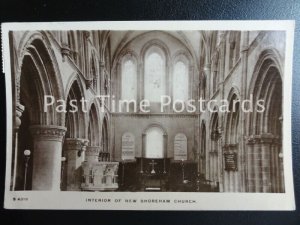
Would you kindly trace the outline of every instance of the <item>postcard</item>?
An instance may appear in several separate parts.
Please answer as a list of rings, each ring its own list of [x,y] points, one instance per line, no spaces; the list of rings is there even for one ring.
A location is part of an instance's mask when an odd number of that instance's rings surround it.
[[[78,22],[2,23],[3,69],[6,81],[7,138],[6,161],[5,208],[14,209],[175,210],[295,210],[293,182],[291,144],[291,101],[294,21],[129,21],[117,22]]]

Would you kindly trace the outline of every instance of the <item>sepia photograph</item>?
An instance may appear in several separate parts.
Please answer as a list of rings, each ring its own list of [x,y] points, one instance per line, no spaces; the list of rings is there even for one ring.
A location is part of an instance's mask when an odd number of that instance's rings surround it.
[[[46,208],[85,207],[88,202],[106,204],[113,209],[165,209],[188,209],[201,210],[221,207],[234,209],[239,206],[224,207],[229,199],[239,198],[244,206],[255,209],[255,205],[243,203],[243,196],[249,197],[255,194],[255,203],[259,206],[259,199],[272,196],[280,203],[286,195],[288,203],[282,205],[282,209],[294,207],[291,165],[290,97],[292,44],[293,23],[279,23],[279,27],[258,25],[244,21],[235,26],[210,26],[204,22],[197,22],[192,26],[158,25],[150,25],[146,22],[138,22],[138,27],[110,22],[76,27],[76,23],[62,23],[60,27],[36,25],[28,29],[21,25],[7,24],[2,33],[5,57],[4,61],[7,90],[7,116],[8,130],[7,143],[6,202],[9,208],[26,208],[37,207],[37,202],[31,196],[47,198],[56,203],[44,203]],[[206,208],[203,202],[206,195],[224,202],[218,206],[216,201]],[[58,202],[67,199],[75,198],[74,202]],[[219,193],[230,196],[223,201]],[[265,209],[281,206],[261,205]],[[90,205],[86,207],[97,209],[98,205]]]

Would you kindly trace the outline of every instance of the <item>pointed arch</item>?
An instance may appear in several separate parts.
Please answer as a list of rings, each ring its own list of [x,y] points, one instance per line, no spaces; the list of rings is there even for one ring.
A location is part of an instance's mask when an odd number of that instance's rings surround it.
[[[14,75],[13,77],[16,89],[14,91],[13,98],[15,99],[14,110],[14,114],[18,116],[22,115],[19,120],[15,120],[15,127],[19,126],[18,132],[15,136],[16,140],[16,150],[13,154],[14,165],[13,170],[13,190],[28,190],[33,188],[34,176],[34,170],[36,167],[38,152],[40,149],[36,148],[34,135],[29,132],[33,127],[46,125],[50,127],[58,127],[64,130],[65,120],[65,114],[56,111],[56,100],[60,99],[64,99],[61,77],[53,51],[52,46],[45,32],[25,32],[20,41],[19,47],[13,40],[14,53],[12,57],[16,67],[12,70]],[[31,159],[28,163],[27,178],[27,182],[24,187],[24,162],[25,164],[24,153],[25,149],[30,150],[31,154]],[[55,103],[44,110],[44,97],[48,95],[54,97]],[[9,34],[13,37],[13,33]]]
[[[31,89],[36,95],[27,94],[31,97],[28,101],[35,101],[35,109],[37,106],[37,109],[30,113],[33,124],[48,125],[56,125],[63,126],[65,121],[64,113],[59,113],[55,110],[56,104],[51,105],[47,109],[47,113],[45,113],[43,108],[44,96],[49,95],[53,96],[56,99],[64,99],[62,82],[60,73],[56,59],[50,42],[45,32],[25,32],[20,42],[18,50],[18,59],[19,59],[17,73],[15,78],[16,80],[16,96],[17,102],[20,98],[21,92],[26,95],[23,91],[27,92],[25,88],[21,91],[22,86],[19,84],[26,82],[30,85],[32,85]],[[32,80],[27,82],[26,79],[29,79],[29,75]],[[35,100],[32,97],[37,97]]]
[[[98,108],[95,103],[92,103],[89,110],[89,120],[88,131],[88,135],[89,145],[92,146],[100,146],[100,128],[99,115],[99,111],[96,109]]]
[[[258,61],[254,69],[253,78],[250,84],[249,92],[249,96],[253,95],[253,102],[255,103],[262,99],[265,109],[259,112],[255,107],[248,117],[248,130],[247,153],[248,174],[247,181],[247,191],[264,192],[285,192],[282,154],[282,110],[283,105],[282,90],[282,70],[280,56],[272,49],[266,49],[261,53]],[[263,169],[261,172],[256,169],[258,160],[261,160]],[[256,152],[257,148],[259,150],[254,159],[251,157],[253,152]],[[250,176],[253,174],[254,178]]]
[[[66,136],[68,138],[85,138],[86,136],[86,123],[87,119],[86,117],[86,113],[83,112],[82,104],[81,100],[84,99],[84,92],[82,91],[82,87],[79,82],[78,79],[74,79],[71,84],[67,95],[67,104],[66,125],[67,129]],[[72,100],[72,104],[76,105],[78,108],[78,110],[73,111],[73,106],[71,109],[71,105],[70,103]],[[83,107],[86,109],[86,106]]]
[[[110,139],[109,126],[109,122],[107,116],[104,116],[103,120],[102,121],[101,136],[99,157],[99,161],[110,161],[110,148],[109,143]]]

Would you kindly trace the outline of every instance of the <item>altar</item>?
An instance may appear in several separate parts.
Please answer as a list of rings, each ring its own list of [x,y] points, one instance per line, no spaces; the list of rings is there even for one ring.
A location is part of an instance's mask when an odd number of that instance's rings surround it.
[[[139,158],[137,161],[138,163],[140,178],[139,182],[140,184],[141,191],[164,191],[167,189],[168,177],[168,168],[169,162],[170,160],[166,158],[160,159],[143,158]]]

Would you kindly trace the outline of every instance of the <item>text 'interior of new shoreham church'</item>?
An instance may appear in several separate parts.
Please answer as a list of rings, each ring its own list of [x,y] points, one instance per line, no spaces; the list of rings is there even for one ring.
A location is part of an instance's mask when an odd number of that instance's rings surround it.
[[[76,191],[131,191],[194,192],[266,192],[277,193],[285,191],[282,146],[283,98],[282,85],[285,55],[285,32],[279,31],[117,31],[92,31],[11,31],[9,35],[13,102],[13,139],[11,149],[11,190]],[[249,99],[253,101],[263,100],[265,108],[263,112],[243,110],[243,101]],[[190,111],[180,103],[191,99],[197,101],[202,98],[204,110],[210,108],[215,110]],[[228,100],[228,111],[220,111],[219,100]],[[145,113],[141,107],[146,98],[151,103]],[[162,108],[161,96],[167,97],[168,104]],[[84,107],[79,107],[84,98]],[[195,110],[200,106],[195,103]],[[78,110],[71,110],[76,106]]]

